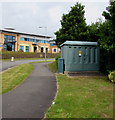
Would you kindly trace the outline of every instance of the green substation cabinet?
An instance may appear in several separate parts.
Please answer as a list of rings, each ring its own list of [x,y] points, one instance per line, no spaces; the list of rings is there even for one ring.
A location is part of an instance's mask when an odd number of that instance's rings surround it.
[[[98,43],[97,42],[93,42],[79,41],[68,41],[64,42],[61,46],[61,59],[63,59],[63,62],[61,63],[62,62],[58,63],[61,64],[63,63],[64,68],[62,69],[65,71],[69,71],[73,72],[80,71],[99,71],[99,67],[100,55],[100,50],[98,46]],[[59,66],[59,72],[61,68]]]

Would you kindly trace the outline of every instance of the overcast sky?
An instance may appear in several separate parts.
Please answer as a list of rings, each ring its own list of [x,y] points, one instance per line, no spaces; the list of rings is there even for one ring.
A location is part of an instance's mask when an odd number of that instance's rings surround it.
[[[62,1],[64,2],[3,2],[1,5],[2,10],[0,13],[2,12],[2,28],[9,27],[13,27],[17,31],[31,33],[39,34],[43,35],[47,34],[47,35],[52,37],[55,38],[54,33],[56,31],[60,28],[60,22],[62,15],[67,13],[70,11],[70,7],[75,5],[76,1],[68,2]],[[107,9],[105,8],[110,4],[107,2],[82,2],[83,5],[85,5],[85,16],[87,24],[90,24],[98,20],[98,18],[102,18],[104,21],[104,17],[102,17],[102,12]],[[39,28],[39,26],[43,26],[47,27],[47,32],[45,28]]]

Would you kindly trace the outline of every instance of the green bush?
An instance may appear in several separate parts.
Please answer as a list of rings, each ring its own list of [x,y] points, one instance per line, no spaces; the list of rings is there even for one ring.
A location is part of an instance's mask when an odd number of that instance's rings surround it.
[[[56,65],[56,61],[48,64],[48,68],[53,72],[55,73],[58,72],[58,69]]]
[[[60,57],[60,55],[59,55],[55,58],[56,64],[57,69],[58,67],[58,60]]]
[[[115,71],[113,71],[109,73],[108,77],[110,81],[115,83]]]
[[[3,51],[2,54],[2,59],[11,59],[11,57],[14,57],[15,59],[22,58],[44,58],[45,56],[45,54],[44,53],[40,53],[26,52],[17,52],[7,51]],[[60,54],[57,54],[47,53],[47,58],[54,58]]]

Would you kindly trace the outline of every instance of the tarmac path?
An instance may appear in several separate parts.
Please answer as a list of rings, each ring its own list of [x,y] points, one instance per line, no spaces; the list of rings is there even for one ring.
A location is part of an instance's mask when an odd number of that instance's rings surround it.
[[[11,91],[2,95],[2,118],[24,118],[24,120],[28,119],[26,120],[36,120],[32,118],[43,118],[45,113],[52,103],[53,99],[54,99],[57,88],[56,83],[56,79],[54,75],[47,67],[47,63],[33,63],[33,64],[35,68],[34,70],[28,78],[20,85]]]
[[[45,59],[34,59],[35,60],[15,60],[17,61],[14,60],[13,62],[9,61],[2,61],[1,59],[0,64],[0,71],[3,71],[14,66],[21,64],[23,64],[36,61],[45,61]],[[51,59],[46,59],[47,60],[55,60],[53,58]]]

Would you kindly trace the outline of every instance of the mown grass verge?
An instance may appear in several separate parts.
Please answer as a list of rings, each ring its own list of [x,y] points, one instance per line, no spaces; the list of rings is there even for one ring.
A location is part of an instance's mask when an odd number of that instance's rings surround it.
[[[0,86],[2,89],[2,91],[0,91],[1,94],[6,93],[9,91],[10,91],[14,88],[20,84],[29,76],[32,71],[33,71],[34,67],[32,64],[23,64],[19,65],[6,71],[2,73],[1,72],[0,74],[2,74],[2,85],[1,83],[2,87]]]
[[[113,100],[114,99],[113,96],[113,84],[108,81],[107,77],[103,76],[89,77],[81,77],[71,78],[64,75],[57,74],[58,91],[57,94],[55,101],[54,99],[55,104],[52,104],[52,105],[49,109],[46,114],[46,118],[113,118]],[[50,63],[49,65],[51,70],[54,66],[53,65],[55,63]]]
[[[58,67],[57,69],[56,61],[53,62],[48,64],[48,68],[53,72],[55,73],[58,72]]]

